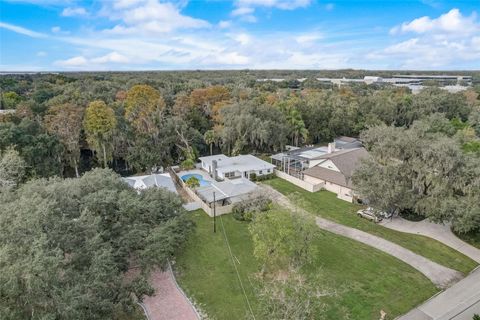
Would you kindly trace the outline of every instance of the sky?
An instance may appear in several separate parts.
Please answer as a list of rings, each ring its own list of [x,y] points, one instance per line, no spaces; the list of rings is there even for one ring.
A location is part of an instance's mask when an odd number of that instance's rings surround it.
[[[437,0],[377,0],[373,1],[321,0],[43,0],[0,0],[0,71],[160,70],[211,69],[342,69],[475,70],[480,70],[480,0],[447,1]]]

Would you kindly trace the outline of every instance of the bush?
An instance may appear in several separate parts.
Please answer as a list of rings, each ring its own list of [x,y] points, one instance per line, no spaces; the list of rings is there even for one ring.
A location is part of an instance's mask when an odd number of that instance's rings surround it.
[[[180,167],[184,170],[191,170],[195,168],[195,162],[191,159],[185,159],[180,165]]]
[[[251,173],[249,177],[251,181],[257,181],[257,177],[256,173]]]
[[[417,213],[414,211],[410,209],[404,209],[400,214],[401,217],[407,220],[416,222],[424,220],[426,217]]]
[[[275,176],[272,172],[271,174],[263,175],[257,177],[256,180],[257,181],[263,181],[271,179],[275,177]]]
[[[261,194],[253,198],[251,198],[241,202],[235,204],[232,210],[233,217],[237,220],[242,221],[251,221],[253,218],[255,213],[260,212],[266,211],[270,209],[271,201],[266,195]]]

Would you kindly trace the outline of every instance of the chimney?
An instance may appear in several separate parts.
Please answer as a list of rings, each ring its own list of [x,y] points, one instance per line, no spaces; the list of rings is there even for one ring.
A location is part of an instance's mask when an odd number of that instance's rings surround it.
[[[216,181],[217,179],[217,162],[216,160],[212,160],[212,167],[211,174],[212,178]]]
[[[329,154],[334,152],[336,147],[335,144],[335,142],[331,142],[333,143],[329,143],[328,146],[328,152],[327,150],[328,154]]]

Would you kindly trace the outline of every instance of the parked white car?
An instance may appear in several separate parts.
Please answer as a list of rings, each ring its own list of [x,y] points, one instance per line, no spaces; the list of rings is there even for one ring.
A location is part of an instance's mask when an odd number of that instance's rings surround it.
[[[382,211],[376,210],[370,207],[367,207],[369,208],[358,210],[356,214],[360,217],[367,219],[376,223],[380,223],[383,219],[387,219],[391,217],[392,215]]]

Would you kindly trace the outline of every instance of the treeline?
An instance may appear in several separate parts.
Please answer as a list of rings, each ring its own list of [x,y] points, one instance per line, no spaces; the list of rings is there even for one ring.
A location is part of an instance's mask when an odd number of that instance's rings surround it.
[[[143,172],[188,160],[212,152],[223,152],[227,154],[277,152],[288,144],[299,145],[326,142],[339,135],[358,135],[368,127],[383,125],[408,128],[417,120],[439,112],[445,119],[458,127],[470,127],[477,133],[462,142],[464,152],[478,153],[477,139],[479,123],[478,99],[479,87],[460,93],[450,93],[432,86],[415,95],[403,88],[355,85],[338,88],[320,86],[309,80],[302,82],[299,88],[288,88],[288,82],[256,82],[256,77],[264,71],[241,71],[207,72],[134,73],[100,73],[29,75],[13,75],[0,78],[2,89],[1,104],[15,110],[14,114],[4,113],[0,123],[0,152],[14,147],[26,163],[27,177],[74,176],[98,166],[110,167],[121,173]]]

